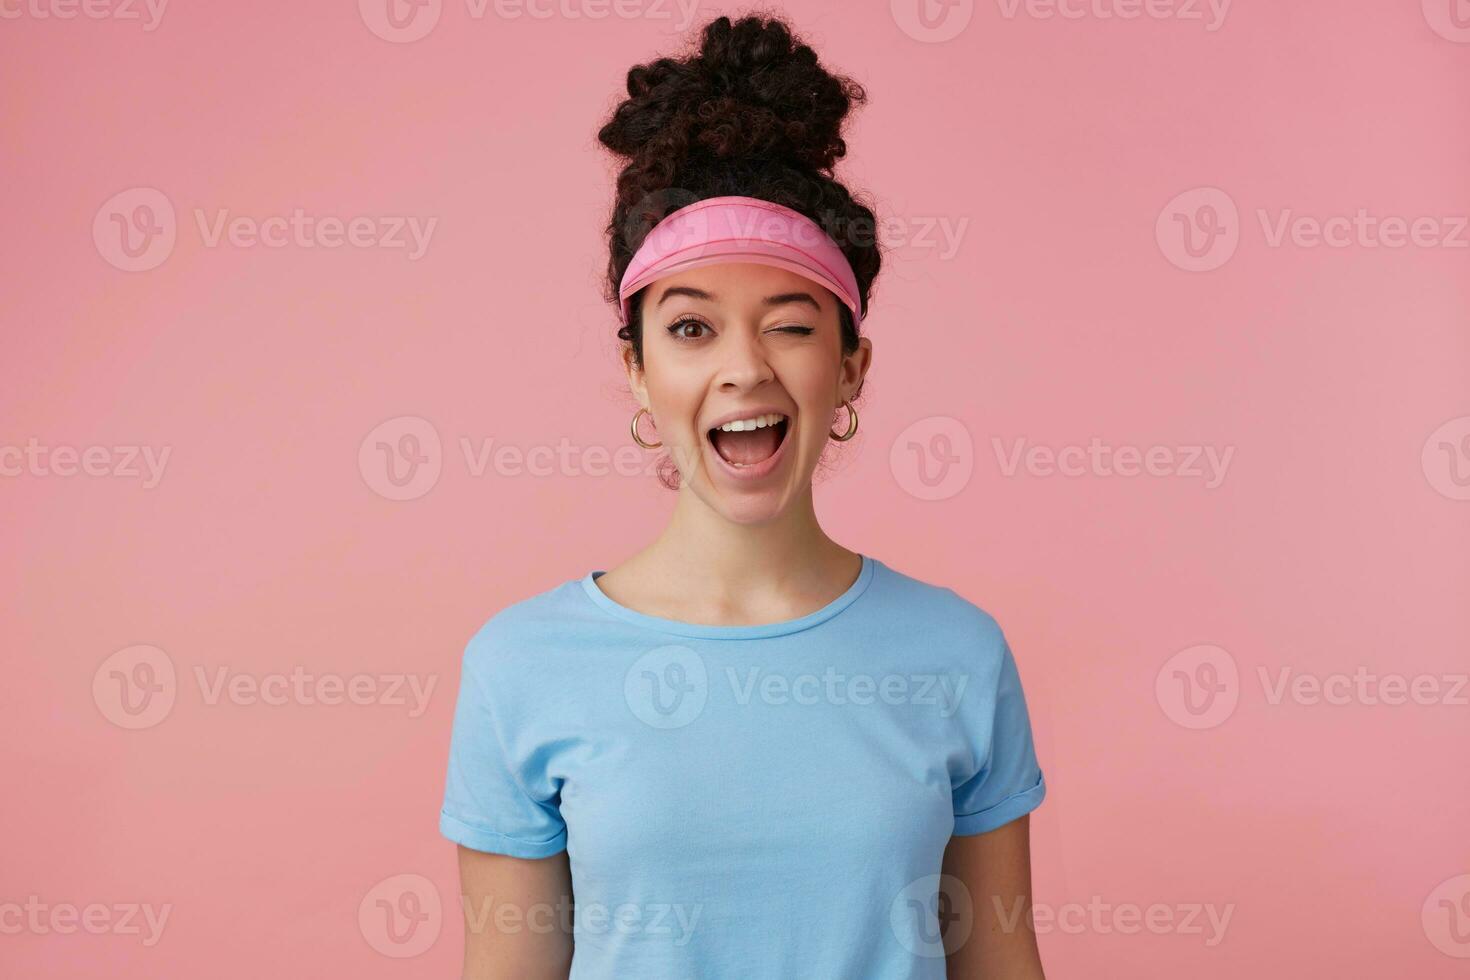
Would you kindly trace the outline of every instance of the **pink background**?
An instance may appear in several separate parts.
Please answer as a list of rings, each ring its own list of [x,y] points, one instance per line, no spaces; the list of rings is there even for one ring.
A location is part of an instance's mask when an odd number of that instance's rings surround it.
[[[0,32],[5,159],[0,447],[93,448],[97,470],[127,469],[126,446],[170,453],[161,477],[68,473],[65,457],[11,465],[1,480],[6,805],[0,808],[0,973],[52,977],[452,976],[461,953],[454,849],[436,830],[459,659],[467,637],[499,606],[618,561],[658,532],[673,498],[648,476],[471,467],[462,446],[558,447],[590,465],[625,446],[633,404],[614,360],[613,311],[600,297],[611,170],[594,137],[631,63],[674,50],[687,25],[673,4],[631,3],[621,18],[586,0],[515,18],[453,0],[422,8],[419,40],[395,40],[377,3],[170,4],[159,21],[50,16],[65,0],[13,0]],[[1461,976],[1470,964],[1470,707],[1452,698],[1405,704],[1275,699],[1259,674],[1430,678],[1446,696],[1469,667],[1470,233],[1456,227],[1470,211],[1470,28],[1457,29],[1447,1],[1245,3],[1109,19],[1127,0],[1092,0],[1068,18],[1008,1],[957,5],[930,31],[913,6],[828,2],[785,7],[828,64],[870,87],[840,175],[877,198],[890,247],[867,327],[876,351],[859,434],[818,489],[820,516],[835,538],[922,579],[951,586],[997,615],[1017,651],[1051,793],[1033,818],[1036,903],[1062,917],[1039,938],[1052,977]],[[421,258],[399,247],[209,244],[194,215],[278,216],[437,220]],[[421,715],[393,702],[265,704],[200,688],[223,667],[229,675],[412,676],[436,684]],[[1358,230],[1339,248],[1271,238],[1283,213],[1322,220],[1359,213],[1424,224],[1443,243],[1385,247]],[[1007,469],[1009,448],[1086,446],[1092,438],[1163,459],[1161,475]],[[130,272],[114,223],[153,197],[175,209],[174,241]],[[65,933],[3,915],[32,896],[49,910],[107,905],[110,927]],[[136,657],[155,668],[156,716],[131,729],[115,676],[143,679]],[[403,886],[446,911],[386,940],[379,897],[404,910]],[[128,931],[115,906],[172,906],[158,942]],[[378,456],[378,436],[427,460],[400,490]],[[1190,472],[1189,446],[1232,453],[1218,486]],[[1209,224],[1223,233],[1201,260],[1184,251],[1180,223]],[[1185,917],[1190,906],[1231,911],[1224,937]],[[1176,923],[1128,932],[1127,903]]]

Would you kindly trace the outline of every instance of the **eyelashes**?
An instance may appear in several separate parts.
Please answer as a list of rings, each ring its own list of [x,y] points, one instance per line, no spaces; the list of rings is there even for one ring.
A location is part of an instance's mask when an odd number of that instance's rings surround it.
[[[667,332],[675,340],[681,342],[692,342],[703,339],[703,336],[691,336],[683,332],[686,327],[697,327],[706,331],[710,330],[709,325],[703,321],[693,317],[683,317],[668,326]],[[801,336],[808,336],[815,332],[813,327],[795,324],[775,328],[773,332],[786,333]]]

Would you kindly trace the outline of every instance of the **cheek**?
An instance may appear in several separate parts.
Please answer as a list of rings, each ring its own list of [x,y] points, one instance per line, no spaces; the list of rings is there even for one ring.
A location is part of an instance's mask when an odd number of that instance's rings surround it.
[[[817,425],[825,424],[830,416],[830,409],[834,408],[839,379],[837,366],[828,359],[812,357],[791,365],[781,373],[780,380],[788,395],[795,403],[807,422]]]
[[[675,434],[692,428],[702,403],[704,389],[696,380],[689,377],[670,374],[661,377],[651,372],[646,378],[647,391],[655,419],[662,422],[664,430]]]

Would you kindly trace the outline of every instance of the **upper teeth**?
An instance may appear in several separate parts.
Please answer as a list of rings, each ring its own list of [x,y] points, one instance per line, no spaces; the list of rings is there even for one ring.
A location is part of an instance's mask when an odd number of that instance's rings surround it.
[[[743,431],[756,429],[776,424],[786,418],[785,414],[771,413],[747,419],[743,419],[727,422],[717,427],[723,431]]]

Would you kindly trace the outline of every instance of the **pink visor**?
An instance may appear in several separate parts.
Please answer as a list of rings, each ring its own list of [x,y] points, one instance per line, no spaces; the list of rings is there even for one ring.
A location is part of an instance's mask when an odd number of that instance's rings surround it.
[[[832,291],[852,312],[855,323],[862,320],[860,293],[851,266],[836,243],[814,221],[791,209],[766,200],[741,196],[723,196],[698,201],[666,215],[649,233],[627,267],[618,290],[623,324],[629,323],[632,295],[656,280],[675,273],[722,262],[750,262],[783,268],[812,280]]]

